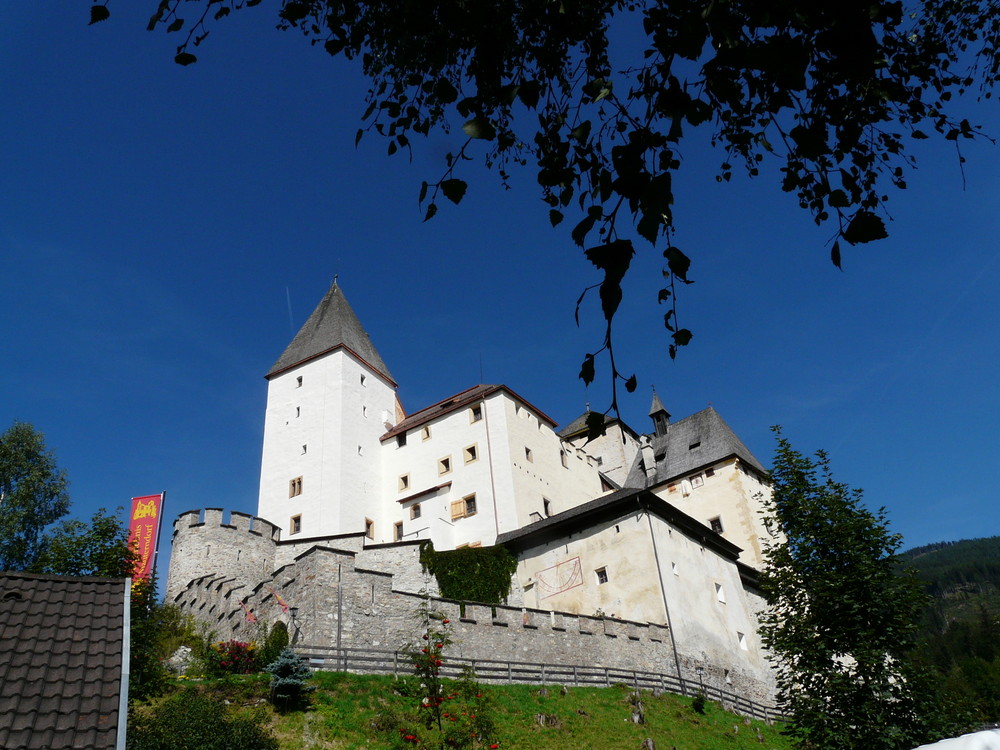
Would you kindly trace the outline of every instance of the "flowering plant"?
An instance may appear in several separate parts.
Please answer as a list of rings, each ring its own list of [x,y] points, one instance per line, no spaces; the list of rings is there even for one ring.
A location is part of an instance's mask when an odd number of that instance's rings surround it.
[[[233,640],[216,642],[210,645],[205,654],[206,670],[211,676],[219,676],[229,674],[250,674],[258,671],[257,645],[252,642],[244,642]]]

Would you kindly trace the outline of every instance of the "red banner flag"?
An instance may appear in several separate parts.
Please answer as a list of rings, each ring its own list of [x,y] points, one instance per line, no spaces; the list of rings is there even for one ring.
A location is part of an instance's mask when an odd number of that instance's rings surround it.
[[[133,578],[147,578],[151,575],[156,548],[163,494],[132,498],[130,521],[129,545],[140,555],[133,573]]]

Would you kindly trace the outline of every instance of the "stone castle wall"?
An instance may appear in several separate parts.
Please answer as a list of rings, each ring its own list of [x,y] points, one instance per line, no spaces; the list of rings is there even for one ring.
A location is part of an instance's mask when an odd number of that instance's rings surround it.
[[[171,562],[171,581],[177,590],[171,600],[213,629],[217,638],[256,639],[262,623],[286,622],[297,644],[330,647],[396,650],[419,640],[421,634],[417,611],[424,598],[419,592],[431,583],[420,569],[417,544],[378,546],[359,551],[315,544],[287,564],[254,579],[248,574],[257,570],[250,565],[233,571],[203,567],[200,571],[188,561]],[[704,669],[704,683],[739,692],[755,701],[772,702],[774,690],[766,676],[742,671],[734,665],[704,663],[696,654],[678,653],[676,662],[669,628],[662,625],[526,608],[515,604],[494,607],[460,603],[431,596],[430,607],[452,620],[454,644],[451,651],[458,657],[637,669],[675,675],[679,660],[681,676],[697,682],[696,668]],[[182,525],[174,540],[193,552],[193,539],[204,539],[215,545],[228,536],[242,541],[241,519],[206,535],[206,523]],[[233,557],[216,548],[214,553],[202,553],[202,560],[221,561]],[[180,576],[194,570],[198,573],[180,586]],[[248,621],[249,611],[259,622]],[[249,554],[238,556],[245,563]]]

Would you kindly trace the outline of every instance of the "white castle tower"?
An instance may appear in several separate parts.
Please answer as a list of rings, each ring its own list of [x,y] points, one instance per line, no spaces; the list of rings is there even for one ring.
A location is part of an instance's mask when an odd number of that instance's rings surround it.
[[[396,384],[335,280],[333,285],[267,375],[268,391],[265,420],[258,514],[283,529],[283,538],[326,536],[363,531],[376,515],[382,493],[380,438],[397,420]]]

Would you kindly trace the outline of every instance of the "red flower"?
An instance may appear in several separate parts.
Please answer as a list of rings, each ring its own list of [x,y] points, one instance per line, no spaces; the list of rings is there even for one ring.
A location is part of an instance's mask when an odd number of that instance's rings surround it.
[[[446,625],[450,623],[450,621],[449,619],[445,619],[441,622]]]

